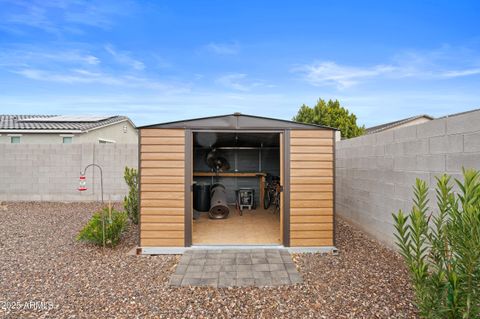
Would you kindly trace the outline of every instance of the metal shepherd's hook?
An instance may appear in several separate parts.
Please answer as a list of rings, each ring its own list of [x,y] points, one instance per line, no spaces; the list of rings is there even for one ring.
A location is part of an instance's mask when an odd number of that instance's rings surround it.
[[[85,176],[86,171],[89,167],[93,166],[98,168],[100,170],[101,180],[101,199],[102,203],[104,203],[103,188],[103,172],[101,166],[100,166],[97,164],[92,163],[92,164],[87,165],[83,171],[84,172],[80,171],[80,175],[83,176]],[[82,189],[78,189],[81,190],[86,190],[86,188]]]

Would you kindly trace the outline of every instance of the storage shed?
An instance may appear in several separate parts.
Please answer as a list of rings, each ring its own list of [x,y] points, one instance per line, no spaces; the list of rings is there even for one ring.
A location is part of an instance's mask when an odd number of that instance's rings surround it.
[[[334,222],[334,172],[335,128],[235,113],[228,115],[202,118],[144,126],[139,128],[140,212],[140,246],[143,253],[158,253],[170,247],[174,248],[210,245],[274,245],[288,247],[330,247],[335,245]],[[222,184],[225,194],[226,218],[211,218],[194,195],[195,184],[208,189],[207,195],[216,184]],[[253,205],[241,208],[240,203],[253,199]],[[240,190],[246,190],[251,197],[244,198],[238,195]],[[220,164],[214,168],[211,163],[216,161]]]

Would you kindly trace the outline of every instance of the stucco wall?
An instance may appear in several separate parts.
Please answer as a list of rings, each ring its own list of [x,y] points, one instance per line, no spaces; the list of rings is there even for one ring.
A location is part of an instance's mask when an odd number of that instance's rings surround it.
[[[84,201],[99,200],[101,196],[100,189],[100,175],[98,169],[89,168],[86,173],[88,190],[83,192],[76,191],[79,185],[79,171],[89,164],[94,163],[103,166],[104,186],[104,199],[121,200],[128,191],[123,178],[123,171],[125,166],[138,167],[138,148],[136,144],[0,144],[0,200],[8,201],[15,200],[75,201]]]
[[[336,142],[336,213],[356,224],[374,237],[394,247],[392,214],[400,209],[410,211],[412,204],[413,187],[416,178],[421,178],[431,185],[436,185],[435,177],[446,172],[460,179],[462,167],[480,169],[480,111],[438,119],[421,124]],[[434,189],[430,194],[430,203],[435,203]]]
[[[107,139],[112,140],[116,143],[137,144],[138,142],[138,136],[137,131],[128,121],[124,121],[101,129],[93,130],[87,133],[79,135],[76,139],[74,136],[74,143],[98,143],[99,138]],[[123,130],[125,125],[127,125],[127,130],[125,134]]]
[[[424,118],[420,118],[410,121],[409,121],[393,128],[394,129],[406,127],[420,124],[425,123],[431,121],[430,119],[426,118],[422,117]]]
[[[124,121],[105,127],[96,129],[82,134],[54,133],[46,133],[42,134],[34,133],[26,133],[18,132],[21,136],[21,144],[63,144],[63,136],[73,136],[72,142],[73,144],[84,143],[99,143],[99,138],[111,140],[115,141],[117,143],[134,144],[138,143],[138,137],[137,130],[128,121]],[[10,144],[10,138],[9,133],[0,133],[0,144]],[[124,133],[124,126],[127,125],[127,129]],[[16,132],[14,135],[18,135]]]

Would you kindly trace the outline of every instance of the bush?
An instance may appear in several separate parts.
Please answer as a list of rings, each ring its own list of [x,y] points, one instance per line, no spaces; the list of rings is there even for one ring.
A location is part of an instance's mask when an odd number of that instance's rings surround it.
[[[438,212],[434,215],[430,212],[428,205],[428,188],[425,182],[417,179],[414,189],[414,204],[411,213],[407,216],[401,211],[393,215],[395,223],[397,244],[410,272],[417,303],[421,316],[427,318],[479,318],[480,314],[480,183],[479,172],[474,170],[463,170],[464,181],[454,180],[460,189],[458,193],[453,192],[449,175],[444,175],[437,179],[436,193]]]
[[[126,227],[128,222],[128,218],[126,212],[120,212],[110,207],[106,207],[101,210],[93,214],[93,216],[77,236],[77,240],[88,242],[101,246],[107,246],[114,247],[120,242],[121,236]]]
[[[138,192],[138,173],[137,169],[125,167],[124,178],[129,188],[128,196],[124,196],[124,208],[127,213],[129,218],[134,224],[138,224],[139,218]]]

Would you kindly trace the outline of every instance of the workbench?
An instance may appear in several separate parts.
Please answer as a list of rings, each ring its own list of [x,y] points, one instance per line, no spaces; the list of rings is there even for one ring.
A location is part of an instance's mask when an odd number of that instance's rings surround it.
[[[258,177],[259,179],[260,202],[259,205],[262,206],[264,201],[265,191],[265,182],[266,178],[265,178],[267,174],[262,172],[221,172],[217,173],[213,172],[195,171],[197,172],[193,172],[193,176],[196,177],[237,177],[241,178],[242,177]]]

